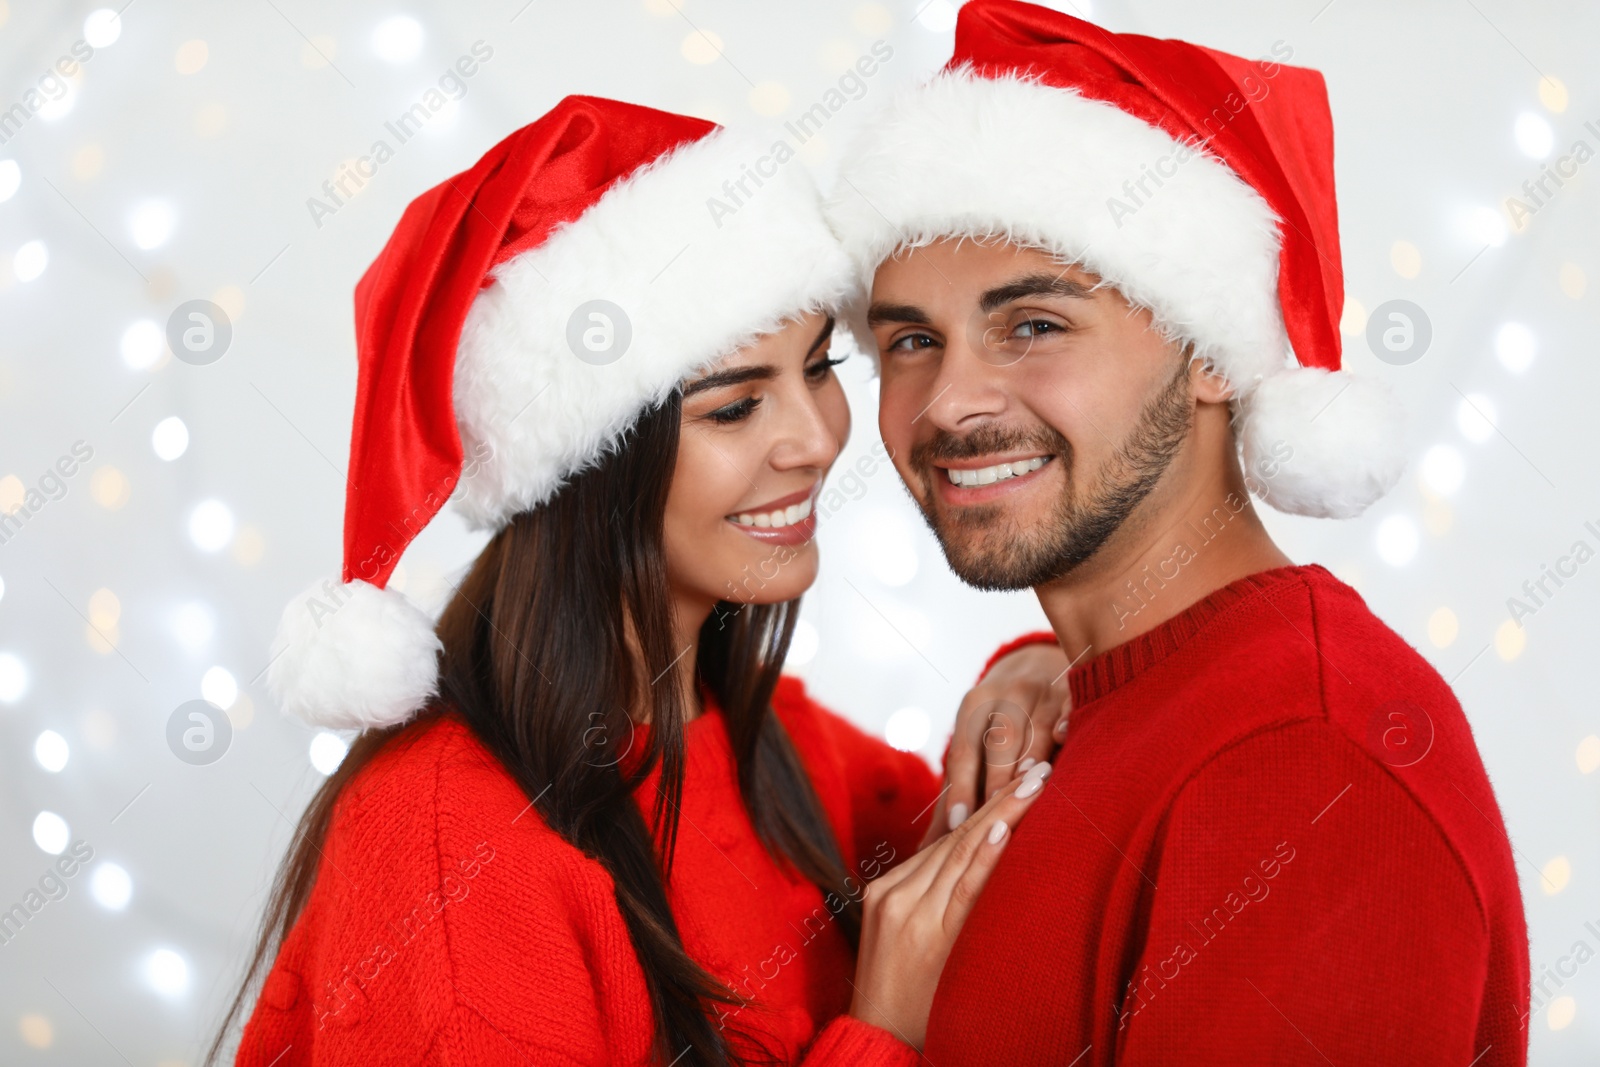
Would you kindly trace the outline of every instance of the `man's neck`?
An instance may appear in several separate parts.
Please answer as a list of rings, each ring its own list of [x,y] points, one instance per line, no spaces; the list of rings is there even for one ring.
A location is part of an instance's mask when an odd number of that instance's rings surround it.
[[[1152,630],[1216,590],[1248,575],[1293,563],[1270,539],[1239,476],[1187,488],[1181,495],[1141,517],[1137,512],[1095,555],[1062,578],[1034,590],[1064,651],[1075,662],[1104,652]]]

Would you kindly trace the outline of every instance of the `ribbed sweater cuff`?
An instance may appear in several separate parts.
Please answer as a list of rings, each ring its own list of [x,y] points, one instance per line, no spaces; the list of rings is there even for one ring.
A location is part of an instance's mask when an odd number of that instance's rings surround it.
[[[837,1065],[855,1067],[914,1067],[923,1059],[918,1051],[887,1031],[847,1015],[837,1017],[826,1026],[811,1047],[803,1062],[803,1067],[830,1067]]]

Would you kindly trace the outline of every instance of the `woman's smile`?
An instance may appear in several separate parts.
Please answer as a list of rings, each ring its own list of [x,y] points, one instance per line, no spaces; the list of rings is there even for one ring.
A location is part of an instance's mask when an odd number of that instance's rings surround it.
[[[725,520],[753,539],[770,544],[800,544],[811,540],[815,535],[817,520],[814,511],[814,502],[821,484],[820,479],[805,489],[776,498],[754,507],[726,516]]]

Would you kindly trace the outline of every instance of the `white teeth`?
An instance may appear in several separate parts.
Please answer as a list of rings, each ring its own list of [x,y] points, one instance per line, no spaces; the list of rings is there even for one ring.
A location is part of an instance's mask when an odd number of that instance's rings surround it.
[[[739,525],[764,528],[782,528],[808,518],[812,512],[812,500],[808,498],[800,503],[769,512],[749,513],[741,513],[733,517]]]
[[[973,470],[945,469],[951,484],[966,486],[986,485],[1018,476],[1040,469],[1046,461],[1046,457],[1033,457],[1035,458]]]

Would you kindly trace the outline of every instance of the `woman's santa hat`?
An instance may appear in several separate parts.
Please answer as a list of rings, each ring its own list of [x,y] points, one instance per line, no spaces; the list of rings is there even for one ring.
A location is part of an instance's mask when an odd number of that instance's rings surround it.
[[[472,527],[493,530],[551,498],[567,478],[597,462],[650,407],[665,400],[680,381],[796,315],[840,304],[849,291],[853,270],[826,225],[815,189],[803,167],[772,164],[768,150],[701,120],[603,99],[572,96],[498,144],[473,167],[417,197],[356,289],[358,380],[347,487],[342,576],[313,586],[285,608],[267,678],[284,710],[318,726],[360,728],[402,723],[434,697],[439,647],[431,618],[387,584],[405,548],[452,496]]]
[[[1391,488],[1401,474],[1400,405],[1382,384],[1341,372],[1340,321],[1344,296],[1334,186],[1331,115],[1321,74],[1267,60],[1255,62],[1180,41],[1113,33],[1073,17],[1012,0],[971,0],[960,10],[953,58],[931,81],[901,94],[865,132],[843,167],[829,217],[866,279],[895,251],[949,237],[997,239],[1040,248],[1091,271],[1152,315],[1157,327],[1223,375],[1234,388],[1245,462],[1253,491],[1282,511],[1322,517],[1354,517]]]

